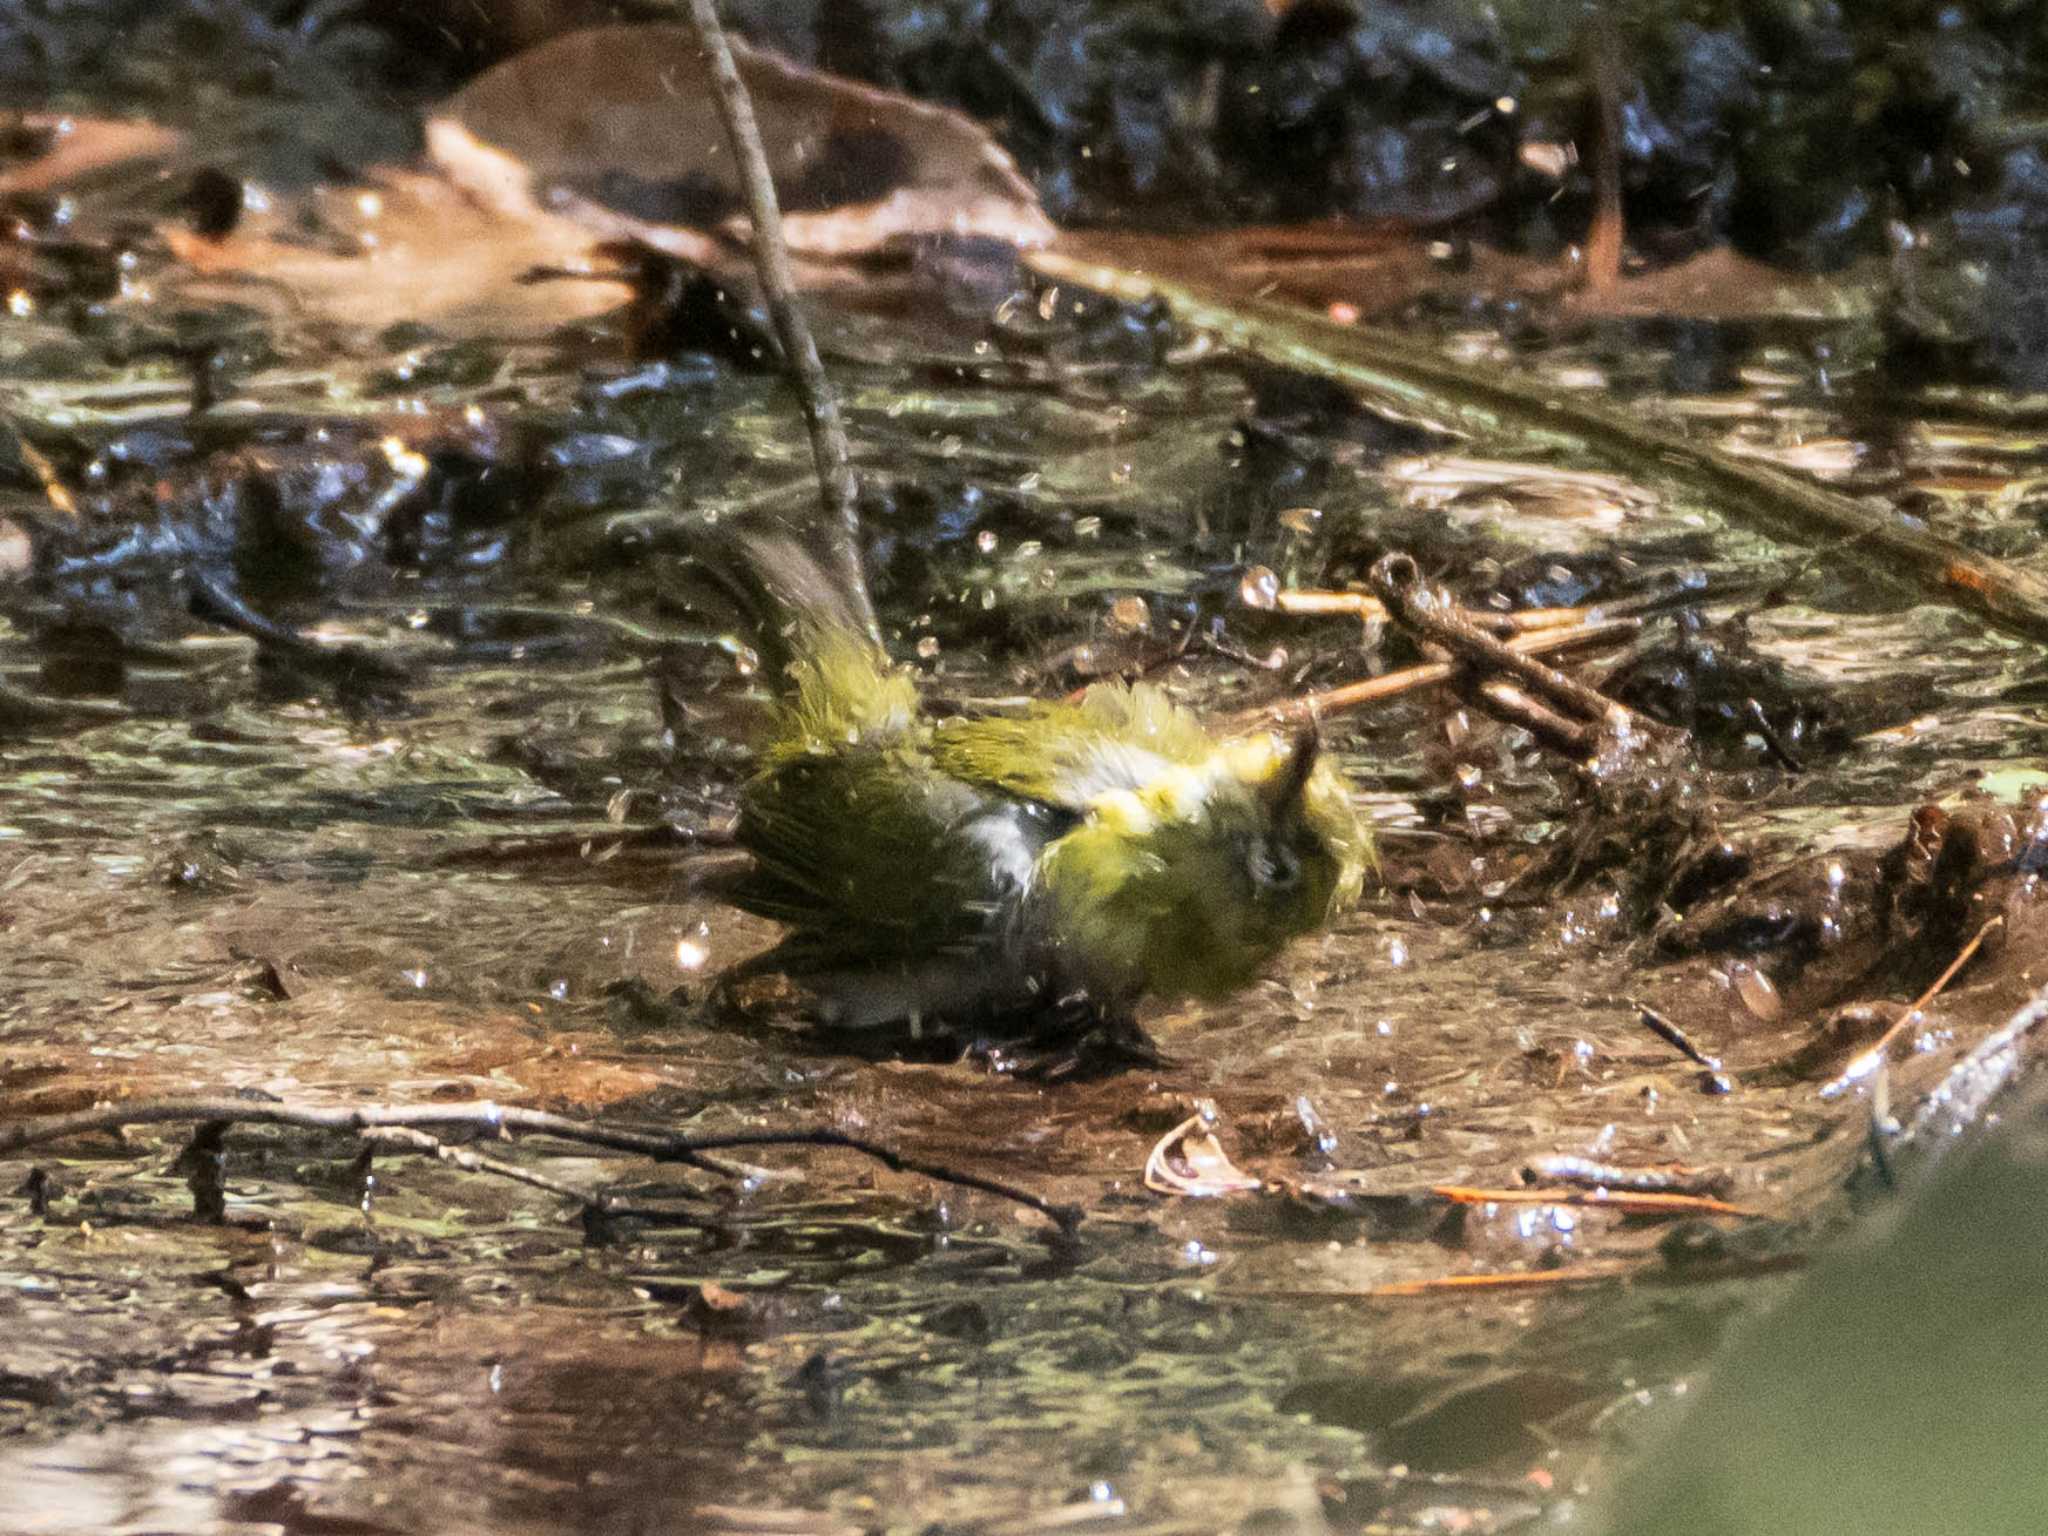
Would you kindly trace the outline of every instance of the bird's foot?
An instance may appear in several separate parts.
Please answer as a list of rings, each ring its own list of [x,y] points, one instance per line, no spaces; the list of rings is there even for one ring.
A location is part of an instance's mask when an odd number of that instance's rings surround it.
[[[1035,1026],[1028,1035],[1014,1039],[994,1039],[985,1034],[976,1041],[968,1054],[985,1062],[994,1071],[1027,1081],[1049,1083],[1098,1079],[1135,1069],[1163,1070],[1174,1065],[1127,1010],[1105,1011],[1079,997],[1060,1000],[1033,1021]]]

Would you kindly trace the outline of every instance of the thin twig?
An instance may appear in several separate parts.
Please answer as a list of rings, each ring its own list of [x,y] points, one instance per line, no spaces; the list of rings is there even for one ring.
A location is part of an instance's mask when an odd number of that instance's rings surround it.
[[[1667,1216],[1695,1214],[1752,1217],[1757,1213],[1711,1196],[1628,1190],[1556,1188],[1499,1189],[1451,1185],[1435,1186],[1431,1193],[1459,1205],[1548,1205],[1607,1208],[1624,1214]]]
[[[715,0],[691,0],[689,14],[708,57],[715,92],[749,210],[754,258],[764,299],[800,393],[811,441],[825,515],[821,530],[842,588],[876,640],[880,640],[860,561],[861,536],[857,485],[836,398],[810,330],[796,304],[795,285],[769,165],[750,97],[718,19]]]
[[[2048,1022],[2048,985],[2041,986],[2007,1022],[1982,1040],[1946,1075],[1895,1139],[1902,1144],[1952,1142],[1954,1133],[1973,1121],[1992,1095],[2007,1085],[2021,1063],[2016,1048],[2024,1038]]]
[[[1469,671],[1458,678],[1460,696],[1500,722],[1524,730],[1540,745],[1570,761],[1586,761],[1599,752],[1599,731],[1593,724],[1574,721],[1558,713],[1517,685],[1498,681],[1480,681]]]
[[[46,500],[53,509],[72,522],[79,520],[78,505],[53,462],[16,428],[12,433],[18,456],[42,485]]]
[[[129,1101],[58,1116],[0,1125],[0,1154],[85,1134],[116,1131],[125,1126],[193,1122],[254,1123],[363,1134],[392,1128],[466,1130],[507,1138],[515,1134],[543,1135],[570,1142],[723,1172],[707,1153],[744,1147],[801,1146],[842,1149],[860,1154],[893,1170],[995,1195],[1038,1212],[1069,1233],[1080,1223],[1081,1212],[1011,1184],[903,1154],[883,1144],[826,1127],[789,1132],[761,1131],[699,1137],[578,1120],[544,1111],[480,1101],[447,1104],[323,1106],[233,1098],[193,1097]]]
[[[1720,1072],[1722,1065],[1721,1059],[1707,1053],[1691,1040],[1682,1029],[1659,1012],[1646,1004],[1632,1003],[1643,1025],[1694,1063],[1714,1073]]]
[[[1379,599],[1360,592],[1290,589],[1273,594],[1271,605],[1278,612],[1292,616],[1350,615],[1368,624],[1388,619],[1387,609]],[[1584,606],[1539,608],[1499,612],[1462,608],[1457,612],[1474,626],[1504,635],[1585,625],[1603,616],[1600,610]]]
[[[586,1211],[603,1212],[608,1204],[606,1197],[538,1172],[448,1143],[420,1129],[408,1127],[388,1127],[363,1131],[360,1136],[368,1144],[424,1152],[463,1171],[495,1175],[572,1200]]]
[[[1610,295],[1618,284],[1623,257],[1625,228],[1620,171],[1621,136],[1619,67],[1612,19],[1604,9],[1589,11],[1582,40],[1585,73],[1590,90],[1592,113],[1589,151],[1595,194],[1594,208],[1585,239],[1585,281],[1594,295]]]
[[[1451,1274],[1384,1284],[1351,1294],[1355,1299],[1385,1299],[1430,1296],[1449,1292],[1498,1291],[1557,1288],[1615,1281],[1645,1272],[1649,1266],[1633,1260],[1612,1260],[1550,1270]]]
[[[1052,1202],[1012,1184],[901,1153],[881,1144],[829,1128],[792,1132],[743,1132],[730,1135],[687,1138],[688,1149],[694,1154],[751,1147],[800,1146],[843,1149],[858,1153],[896,1172],[908,1173],[991,1194],[1037,1211],[1069,1232],[1078,1226],[1082,1213],[1078,1207]]]
[[[1325,1290],[1270,1287],[1231,1289],[1229,1296],[1304,1303],[1343,1303],[1413,1297],[1429,1297],[1464,1291],[1501,1291],[1562,1287],[1626,1280],[1632,1284],[1674,1286],[1803,1270],[1810,1262],[1804,1253],[1777,1253],[1760,1256],[1740,1255],[1712,1262],[1690,1262],[1677,1266],[1636,1259],[1591,1260],[1558,1269],[1450,1274],[1389,1283],[1360,1290]]]
[[[1445,647],[1470,664],[1480,664],[1519,682],[1528,695],[1558,713],[1591,726],[1621,726],[1634,736],[1673,735],[1665,728],[1643,719],[1616,701],[1467,622],[1440,594],[1428,588],[1413,557],[1397,552],[1382,557],[1373,567],[1370,579],[1395,622],[1422,639]]]
[[[1427,663],[1313,694],[1244,710],[1225,718],[1221,727],[1230,733],[1301,724],[1312,718],[1324,719],[1452,680],[1461,669],[1451,663]],[[1638,633],[1641,625],[1634,619],[1606,619],[1582,627],[1530,630],[1505,642],[1511,650],[1527,655],[1548,654]]]
[[[1964,945],[1945,969],[1878,1039],[1875,1043],[1851,1062],[1837,1077],[1820,1089],[1822,1099],[1834,1099],[1882,1066],[1891,1047],[1909,1024],[1921,1018],[1921,1011],[1938,996],[1974,955],[1989,935],[2004,924],[2003,915],[1988,919]]]

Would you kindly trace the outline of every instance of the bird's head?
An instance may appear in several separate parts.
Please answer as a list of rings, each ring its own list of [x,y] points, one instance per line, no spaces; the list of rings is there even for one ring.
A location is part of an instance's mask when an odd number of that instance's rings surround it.
[[[1311,725],[1291,734],[1263,733],[1220,742],[1202,760],[1172,763],[1134,787],[1113,789],[1091,800],[1080,823],[1048,849],[1042,861],[1041,892],[1061,966],[1095,992],[1219,996],[1251,982],[1289,940],[1316,929],[1359,895],[1372,855],[1370,835],[1353,808],[1343,781]]]

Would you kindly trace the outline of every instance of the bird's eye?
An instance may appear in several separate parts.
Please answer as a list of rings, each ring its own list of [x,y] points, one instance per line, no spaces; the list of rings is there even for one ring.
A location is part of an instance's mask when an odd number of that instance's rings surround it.
[[[1286,842],[1281,840],[1262,840],[1253,846],[1250,854],[1249,867],[1254,888],[1264,892],[1288,892],[1301,882],[1302,870],[1299,854]]]

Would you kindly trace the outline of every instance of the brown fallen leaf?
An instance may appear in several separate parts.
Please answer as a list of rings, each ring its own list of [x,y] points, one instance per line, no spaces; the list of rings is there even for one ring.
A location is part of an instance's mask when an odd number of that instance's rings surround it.
[[[1197,1114],[1183,1121],[1156,1143],[1148,1156],[1144,1176],[1145,1187],[1159,1193],[1201,1198],[1256,1191],[1264,1188],[1263,1182],[1239,1170],[1224,1152],[1205,1115]]]
[[[656,25],[597,27],[557,37],[489,69],[446,102],[425,127],[429,151],[444,171],[504,214],[564,214],[609,238],[633,238],[705,265],[733,258],[749,233],[726,135],[717,115],[706,59],[688,26]],[[755,105],[793,256],[831,262],[883,252],[922,235],[983,236],[1028,246],[1047,243],[1054,233],[1029,184],[988,134],[962,114],[802,66],[735,42],[733,51]]]
[[[42,141],[40,153],[0,168],[0,194],[50,191],[92,173],[128,162],[166,157],[179,148],[183,138],[174,130],[147,122],[84,118],[32,113],[18,119],[22,133]]]
[[[709,268],[744,265],[748,230],[702,55],[686,26],[601,27],[557,37],[488,70],[447,102],[425,128],[437,174],[380,167],[357,185],[319,188],[299,198],[255,197],[232,235],[211,239],[174,224],[161,231],[180,268],[161,280],[184,301],[285,305],[297,320],[371,332],[402,321],[426,323],[449,335],[527,336],[615,308],[630,296],[625,273],[596,247],[631,240]],[[799,282],[815,287],[870,280],[862,260],[927,235],[970,235],[1041,245],[1054,234],[1029,185],[985,132],[963,116],[736,46],[777,179]],[[529,282],[537,271],[584,280]]]
[[[357,186],[318,188],[304,201],[276,201],[248,211],[233,235],[211,240],[175,224],[160,232],[184,270],[165,275],[163,285],[184,300],[285,304],[297,318],[370,331],[403,321],[431,324],[448,335],[529,335],[618,307],[630,293],[624,282],[596,274],[590,281],[525,282],[535,268],[594,271],[589,230],[539,209],[511,216],[445,180],[414,172],[385,170]],[[303,233],[309,221],[326,237],[316,242]]]

